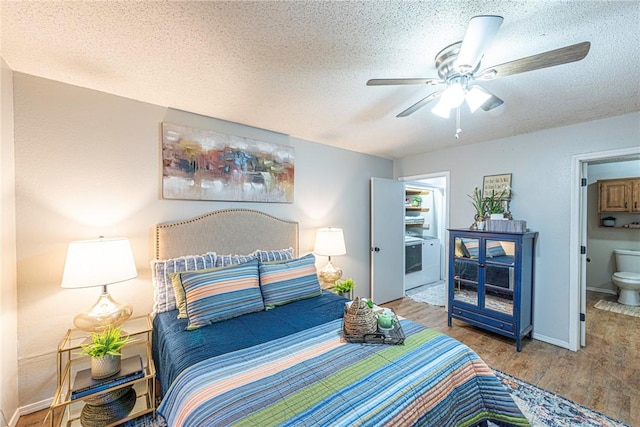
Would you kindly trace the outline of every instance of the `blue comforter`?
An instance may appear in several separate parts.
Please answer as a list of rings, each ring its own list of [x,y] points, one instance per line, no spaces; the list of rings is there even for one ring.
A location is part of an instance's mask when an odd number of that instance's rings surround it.
[[[163,394],[179,373],[190,366],[208,358],[273,340],[343,317],[346,299],[329,292],[325,292],[320,296],[295,302],[272,309],[234,318],[191,331],[186,331],[187,319],[177,319],[177,310],[161,313],[154,318],[153,349],[153,356],[157,372]]]

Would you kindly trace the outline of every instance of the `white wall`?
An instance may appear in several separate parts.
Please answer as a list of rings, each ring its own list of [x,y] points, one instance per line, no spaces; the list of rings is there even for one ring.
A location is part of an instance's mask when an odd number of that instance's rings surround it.
[[[391,178],[393,166],[391,161],[289,137],[285,135],[165,108],[22,74],[14,73],[17,223],[18,309],[20,405],[41,405],[54,394],[56,345],[71,324],[74,314],[94,303],[99,293],[99,289],[62,290],[60,283],[68,241],[100,236],[126,237],[131,240],[139,275],[136,280],[111,286],[109,290],[116,300],[129,302],[134,306],[134,315],[150,312],[152,304],[149,263],[152,258],[151,228],[158,222],[186,218],[220,208],[237,207],[256,209],[284,218],[299,221],[301,252],[311,251],[316,228],[327,226],[342,227],[345,232],[347,255],[336,258],[335,262],[358,284],[357,292],[368,291],[369,275],[369,178],[375,176]],[[296,146],[294,204],[246,203],[162,200],[160,196],[161,125],[163,121]]]
[[[621,116],[506,138],[482,144],[458,145],[452,139],[452,148],[403,159],[395,163],[394,176],[407,176],[450,170],[450,227],[468,227],[472,221],[474,212],[468,196],[475,186],[482,186],[483,175],[512,173],[513,200],[510,207],[515,219],[525,219],[529,228],[540,233],[536,246],[535,272],[534,337],[565,347],[569,347],[569,297],[571,288],[574,284],[569,283],[569,261],[570,249],[571,163],[572,155],[639,146],[640,141],[640,112]],[[499,117],[491,118],[487,116],[487,120],[499,120]]]
[[[617,287],[611,282],[611,276],[616,271],[613,249],[623,249],[640,250],[640,229],[600,227],[600,216],[597,212],[598,206],[598,180],[631,177],[640,177],[640,160],[595,164],[588,164],[588,183],[587,196],[588,204],[587,227],[587,255],[590,260],[587,264],[587,289],[610,293],[617,293]],[[605,216],[617,217],[617,225],[640,220],[640,215],[612,213]]]
[[[18,314],[16,280],[16,246],[15,223],[15,189],[14,166],[13,105],[13,73],[4,60],[0,56],[0,87],[2,95],[0,99],[0,169],[2,198],[0,200],[0,377],[0,408],[7,417],[11,418],[12,426],[17,420],[18,399],[17,330],[17,318]]]

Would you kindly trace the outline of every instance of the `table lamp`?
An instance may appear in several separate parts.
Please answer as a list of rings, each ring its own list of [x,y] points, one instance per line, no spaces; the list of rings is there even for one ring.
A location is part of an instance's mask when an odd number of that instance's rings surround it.
[[[314,248],[314,254],[324,256],[328,256],[328,261],[326,265],[318,274],[322,288],[329,288],[334,286],[336,281],[342,277],[342,270],[335,267],[331,261],[331,256],[344,255],[346,251],[344,239],[343,230],[339,228],[330,228],[321,228],[317,230]]]
[[[120,325],[130,317],[133,311],[131,305],[118,303],[107,293],[107,285],[130,280],[138,276],[129,240],[122,238],[106,239],[101,237],[95,240],[73,241],[69,243],[61,285],[64,288],[78,288],[102,286],[102,293],[94,306],[76,315],[74,319],[74,325],[79,329],[91,332],[97,332]]]

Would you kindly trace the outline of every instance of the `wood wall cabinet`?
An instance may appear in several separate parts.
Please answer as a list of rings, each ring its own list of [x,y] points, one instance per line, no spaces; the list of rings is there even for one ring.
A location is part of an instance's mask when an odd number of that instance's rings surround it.
[[[640,212],[640,178],[627,178],[621,179],[602,180],[598,181],[599,198],[598,211],[601,213],[620,212],[631,213],[636,213]]]
[[[458,319],[481,328],[515,339],[517,352],[521,351],[521,340],[525,335],[531,337],[533,324],[534,251],[537,232],[514,233],[479,231],[471,231],[467,229],[450,229],[450,237],[448,287],[448,325],[452,327],[452,318]]]

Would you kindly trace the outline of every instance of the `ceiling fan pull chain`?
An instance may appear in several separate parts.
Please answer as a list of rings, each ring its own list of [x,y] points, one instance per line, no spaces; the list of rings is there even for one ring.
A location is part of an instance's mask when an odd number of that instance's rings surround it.
[[[459,137],[459,134],[462,132],[460,124],[460,109],[459,105],[456,109],[456,130],[455,137],[458,141]]]

